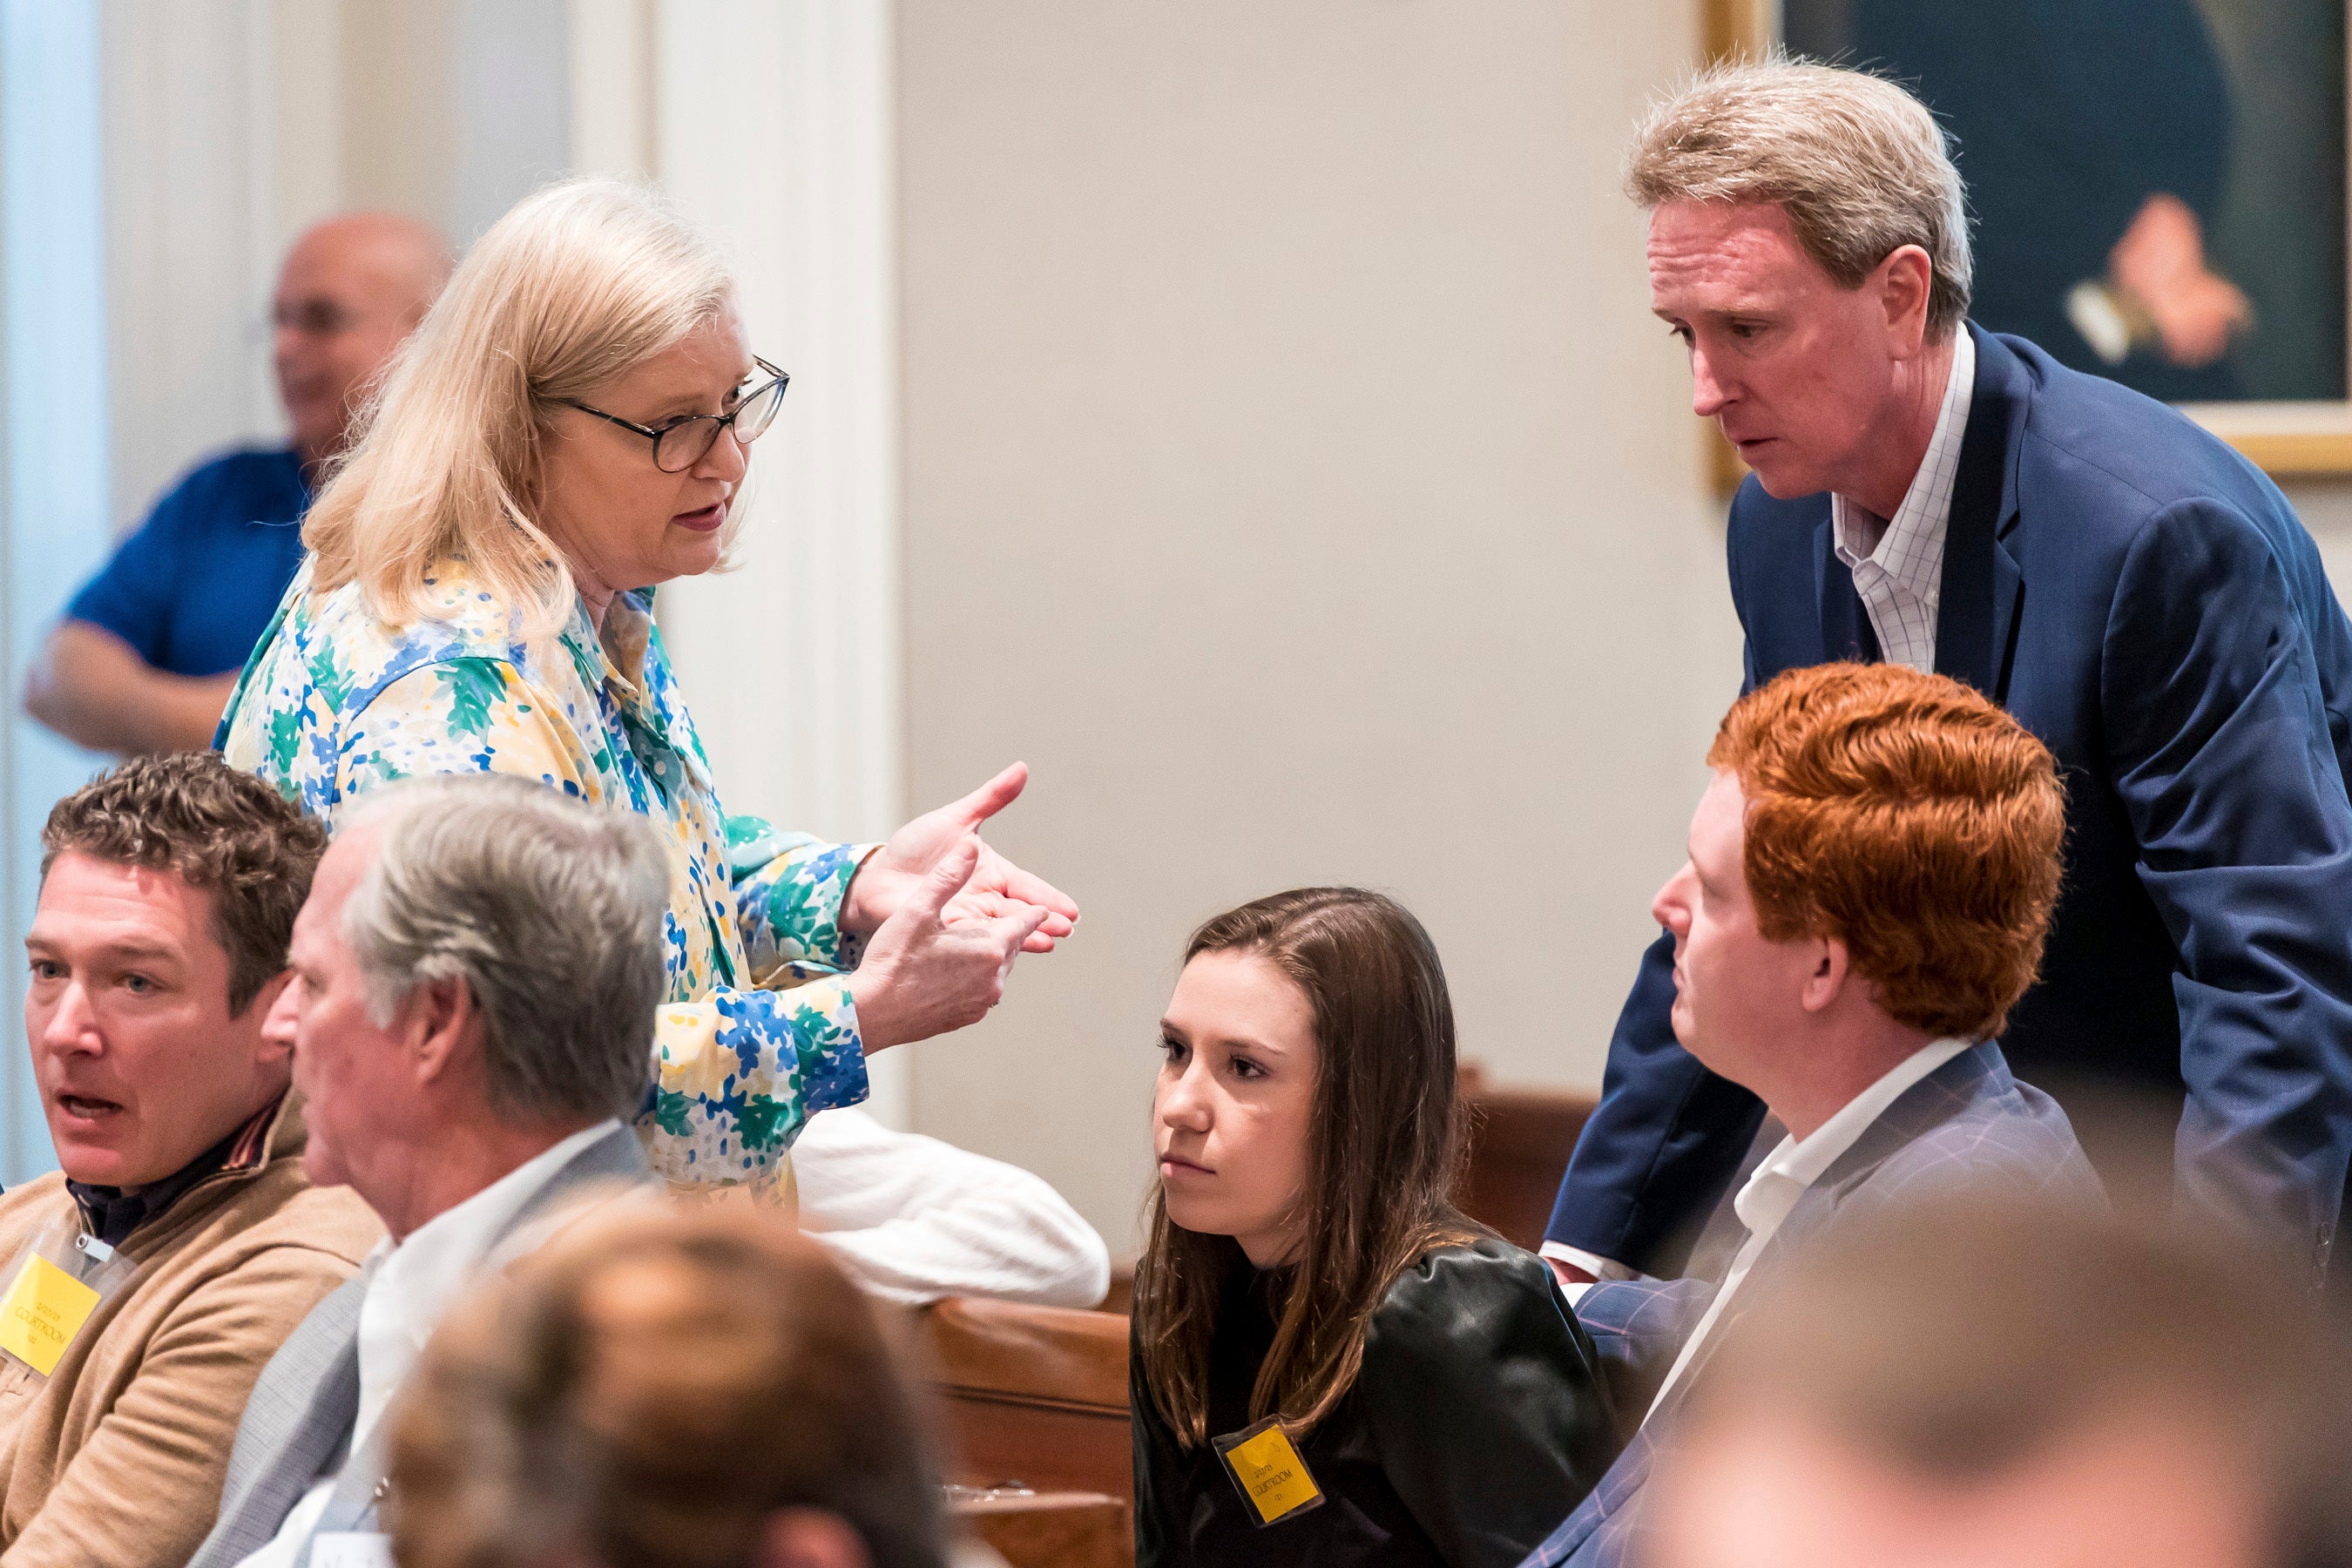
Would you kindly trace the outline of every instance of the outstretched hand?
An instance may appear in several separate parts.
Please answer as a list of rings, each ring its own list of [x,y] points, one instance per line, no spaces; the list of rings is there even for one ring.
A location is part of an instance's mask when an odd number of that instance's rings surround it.
[[[1066,894],[1002,857],[977,838],[981,826],[1020,796],[1029,776],[1024,763],[1015,763],[965,797],[918,817],[902,826],[856,874],[844,906],[842,923],[855,936],[876,936],[949,852],[968,838],[977,845],[977,860],[970,877],[942,911],[944,924],[1018,917],[1033,908],[1042,914],[1025,939],[1024,951],[1045,953],[1073,931],[1079,909]]]
[[[948,911],[968,892],[982,856],[979,839],[967,834],[950,846],[914,886],[904,902],[875,932],[860,964],[848,980],[866,1053],[959,1029],[979,1021],[1001,998],[1006,975],[1048,912],[1043,906],[1024,903],[1001,917],[969,915],[950,921]]]

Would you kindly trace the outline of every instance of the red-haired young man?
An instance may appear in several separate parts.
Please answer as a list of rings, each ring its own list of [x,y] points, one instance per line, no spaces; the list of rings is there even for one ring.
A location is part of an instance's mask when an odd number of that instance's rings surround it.
[[[2001,1185],[2068,1202],[2097,1203],[2099,1189],[2063,1112],[2043,1093],[2014,1079],[1994,1037],[2034,976],[2059,885],[2064,803],[2052,753],[2009,714],[1964,684],[1893,664],[1839,664],[1790,671],[1743,698],[1726,717],[1707,759],[1717,773],[1692,821],[1687,863],[1659,891],[1653,910],[1674,939],[1675,1036],[1709,1070],[1757,1095],[1787,1131],[1713,1219],[1693,1257],[1728,1259],[1689,1279],[1622,1280],[1583,1288],[1576,1310],[1612,1368],[1624,1410],[1648,1413],[1632,1446],[1528,1564],[1614,1564],[1624,1558],[1657,1443],[1670,1439],[1683,1395],[1727,1327],[1811,1240],[1855,1220],[1958,1186]]]

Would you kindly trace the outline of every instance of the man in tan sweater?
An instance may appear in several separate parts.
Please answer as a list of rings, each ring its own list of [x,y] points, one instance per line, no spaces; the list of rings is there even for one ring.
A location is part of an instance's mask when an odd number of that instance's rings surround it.
[[[304,1129],[286,1046],[265,1039],[262,1026],[282,987],[289,932],[325,843],[323,832],[266,785],[204,752],[131,761],[58,804],[45,826],[42,892],[28,938],[27,1042],[60,1170],[0,1194],[0,1559],[14,1568],[178,1568],[211,1528],[241,1411],[263,1363],[319,1300],[352,1277],[382,1227],[348,1189],[311,1189],[303,1173]]]

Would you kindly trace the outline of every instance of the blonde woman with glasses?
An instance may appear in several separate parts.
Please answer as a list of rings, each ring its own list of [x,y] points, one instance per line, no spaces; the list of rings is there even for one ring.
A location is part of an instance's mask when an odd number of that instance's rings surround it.
[[[867,1053],[974,1023],[995,1003],[1014,958],[1070,934],[1077,910],[1066,896],[990,851],[976,830],[1021,792],[1026,772],[1017,763],[962,800],[916,819],[881,846],[838,845],[724,813],[651,615],[655,584],[718,567],[731,540],[751,446],[776,416],[789,377],[749,351],[729,269],[709,243],[646,193],[608,181],[551,185],[521,203],[483,237],[388,374],[364,433],[312,508],[303,536],[310,553],[231,699],[218,741],[231,763],[265,776],[332,826],[356,796],[408,775],[482,771],[520,774],[582,798],[646,814],[668,831],[672,885],[665,923],[668,1003],[647,1029],[654,1062],[639,1126],[656,1173],[680,1185],[758,1184],[788,1168],[782,1154],[814,1111],[864,1099]]]

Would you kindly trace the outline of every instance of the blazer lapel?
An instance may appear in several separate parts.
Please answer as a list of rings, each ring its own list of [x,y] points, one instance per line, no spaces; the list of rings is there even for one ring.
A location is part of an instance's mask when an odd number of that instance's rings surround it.
[[[1883,658],[1874,632],[1854,586],[1852,573],[1834,553],[1834,517],[1826,515],[1816,528],[1814,544],[1823,662],[1854,661],[1877,662]]]
[[[361,1309],[376,1266],[373,1261],[360,1275],[320,1300],[267,1366],[251,1396],[232,1453],[219,1518],[191,1562],[191,1568],[228,1568],[271,1541],[310,1485],[342,1462],[359,1405],[358,1330]]]
[[[1999,702],[2005,702],[2017,616],[2024,588],[2022,574],[2004,540],[2018,520],[2014,479],[2019,442],[2029,405],[2030,384],[2017,358],[1988,335],[1969,325],[1976,341],[1977,378],[1956,475],[1943,563],[1936,648],[1936,672],[1965,681]]]
[[[624,1121],[577,1152],[518,1210],[494,1238],[488,1255],[495,1260],[505,1243],[570,1199],[580,1188],[597,1184],[642,1183],[650,1180],[650,1168],[635,1130]]]
[[[642,1183],[650,1177],[641,1142],[633,1128],[623,1122],[573,1154],[499,1231],[488,1256],[496,1260],[499,1247],[585,1187],[595,1184]],[[326,1507],[297,1555],[295,1568],[309,1568],[312,1547],[320,1533],[378,1531],[380,1505],[387,1489],[389,1423],[381,1419],[346,1461]],[[347,1434],[356,1415],[357,1374],[354,1339],[352,1408],[342,1424]]]

